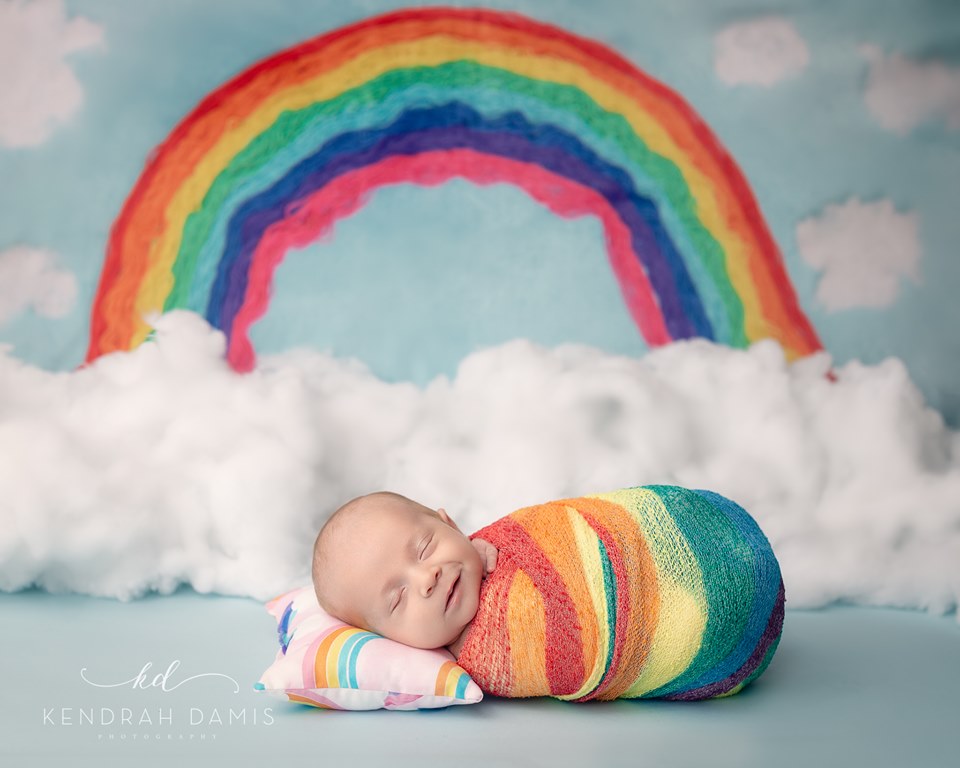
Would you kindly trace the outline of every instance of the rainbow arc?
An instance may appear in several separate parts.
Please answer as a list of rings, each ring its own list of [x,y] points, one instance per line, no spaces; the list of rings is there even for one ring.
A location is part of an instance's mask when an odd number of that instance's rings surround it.
[[[268,309],[273,273],[287,252],[328,234],[339,220],[358,211],[378,188],[393,184],[437,185],[458,177],[478,184],[511,183],[560,217],[596,216],[603,225],[609,262],[631,315],[648,345],[697,336],[740,347],[762,338],[776,338],[792,359],[822,348],[816,334],[800,307],[779,252],[742,172],[699,116],[675,93],[605,46],[517,14],[475,9],[404,9],[338,29],[277,54],[251,67],[207,96],[153,153],[113,226],[92,315],[88,361],[109,352],[134,348],[148,336],[147,314],[179,308],[195,310],[228,336],[228,361],[240,371],[256,364],[248,330]]]

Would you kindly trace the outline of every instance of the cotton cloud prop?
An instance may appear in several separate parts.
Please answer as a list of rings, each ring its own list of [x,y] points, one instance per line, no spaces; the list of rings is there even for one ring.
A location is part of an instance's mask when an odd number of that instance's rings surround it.
[[[82,17],[68,19],[61,0],[0,0],[0,146],[25,147],[40,145],[49,137],[57,123],[67,121],[84,101],[82,87],[65,59],[69,54],[102,44],[103,34],[99,26]]]
[[[902,277],[918,281],[921,250],[918,233],[918,217],[916,213],[899,213],[888,199],[866,203],[854,198],[842,204],[827,206],[821,214],[801,221],[796,228],[797,245],[805,262],[822,273],[817,288],[817,298],[830,312],[856,307],[883,307],[892,305],[898,294]]]
[[[791,607],[822,605],[835,600],[947,610],[956,605],[960,584],[960,441],[928,407],[898,360],[872,367],[850,362],[828,381],[829,357],[821,354],[788,367],[777,344],[765,341],[743,352],[700,341],[672,344],[639,360],[572,345],[549,350],[522,340],[474,353],[463,361],[454,380],[438,378],[425,388],[378,380],[360,364],[306,351],[264,359],[252,374],[237,375],[223,361],[224,339],[195,315],[177,312],[159,319],[156,340],[70,373],[47,373],[3,354],[0,364],[0,589],[13,590],[29,586],[127,598],[188,583],[200,591],[268,598],[307,581],[312,538],[325,517],[346,498],[385,487],[449,510],[464,530],[474,530],[515,508],[549,499],[657,481],[713,489],[742,503],[764,527],[782,563]]]

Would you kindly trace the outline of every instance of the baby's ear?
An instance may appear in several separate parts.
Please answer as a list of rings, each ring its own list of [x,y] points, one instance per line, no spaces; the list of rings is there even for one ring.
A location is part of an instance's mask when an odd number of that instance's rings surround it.
[[[443,521],[443,522],[457,530],[457,531],[462,533],[459,528],[456,524],[443,508],[439,508],[436,510],[438,515]]]

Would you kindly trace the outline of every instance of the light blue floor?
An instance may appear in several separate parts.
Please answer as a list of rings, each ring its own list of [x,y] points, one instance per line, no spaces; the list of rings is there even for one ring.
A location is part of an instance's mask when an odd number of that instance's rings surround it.
[[[258,602],[181,592],[171,597],[154,597],[131,603],[35,592],[0,595],[0,648],[4,660],[0,701],[0,766],[145,765],[476,766],[806,766],[899,766],[948,768],[959,764],[957,729],[960,718],[960,626],[955,619],[891,610],[836,608],[821,612],[788,611],[783,639],[774,662],[758,683],[735,698],[697,703],[621,702],[574,705],[551,700],[484,700],[481,704],[429,712],[324,712],[268,698],[251,687],[275,653],[274,626]],[[176,660],[181,664],[167,679],[167,688],[95,687],[80,677],[102,685],[131,681],[149,661],[148,682]],[[121,715],[129,708],[131,725],[98,724]],[[240,691],[225,677],[186,678],[214,671],[238,680]],[[81,722],[81,710],[93,713],[97,723]]]

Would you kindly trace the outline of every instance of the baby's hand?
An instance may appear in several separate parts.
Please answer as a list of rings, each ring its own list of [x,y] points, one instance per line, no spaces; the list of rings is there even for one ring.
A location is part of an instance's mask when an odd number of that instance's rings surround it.
[[[493,572],[496,566],[498,553],[497,548],[488,541],[478,538],[470,540],[478,552],[484,565],[484,577]]]

